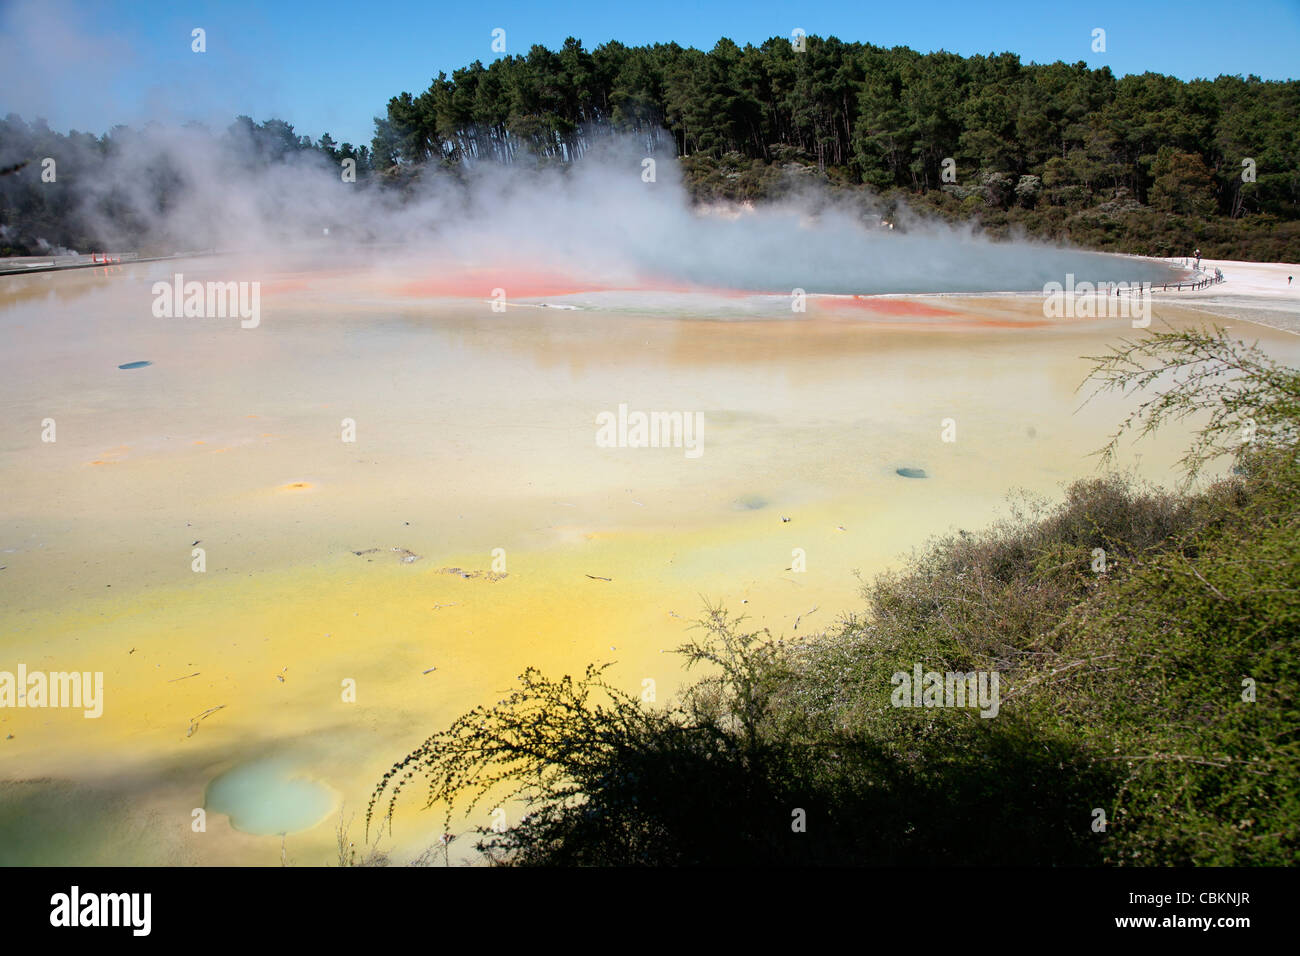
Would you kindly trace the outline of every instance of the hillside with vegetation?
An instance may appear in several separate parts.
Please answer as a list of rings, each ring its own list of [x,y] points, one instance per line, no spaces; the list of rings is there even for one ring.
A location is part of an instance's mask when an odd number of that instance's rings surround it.
[[[589,52],[572,37],[556,52],[537,45],[528,52],[439,74],[425,92],[394,97],[377,123],[372,150],[379,168],[489,158],[507,162],[527,153],[563,161],[580,154],[603,130],[628,130],[653,138],[667,129],[696,199],[756,200],[776,196],[803,179],[816,178],[840,188],[868,188],[950,219],[976,219],[995,236],[1019,229],[1033,235],[1135,254],[1187,255],[1196,244],[1210,257],[1297,261],[1300,253],[1300,83],[1225,76],[1188,82],[1154,73],[1116,78],[1108,68],[1090,69],[1083,63],[1023,64],[1015,53],[967,57],[807,36],[802,53],[786,38],[772,38],[758,47],[721,40],[708,52],[667,43],[634,48],[610,41]],[[1254,182],[1242,178],[1246,159],[1254,161]]]
[[[1179,492],[1153,489],[1115,472],[1076,482],[1057,505],[1029,503],[984,532],[945,536],[863,587],[864,605],[818,636],[784,641],[712,606],[680,653],[699,674],[672,705],[654,706],[606,680],[601,666],[557,679],[529,669],[507,699],[469,712],[396,763],[377,786],[366,818],[371,837],[382,831],[398,801],[420,798],[443,812],[450,833],[467,812],[521,799],[528,815],[500,832],[481,827],[476,847],[492,862],[514,865],[868,864],[1295,865],[1300,846],[1300,373],[1217,331],[1159,332],[1098,357],[1094,385],[1127,393],[1153,386],[1115,437],[1192,417],[1200,428],[1185,460],[1189,484]],[[924,671],[999,673],[1000,706],[991,718],[969,708],[895,707],[893,674]],[[1234,464],[1227,478],[1189,483],[1227,455]]]
[[[632,47],[611,40],[590,51],[572,37],[556,52],[543,46],[438,74],[426,90],[391,98],[368,147],[300,136],[287,121],[241,118],[202,148],[230,150],[243,166],[267,166],[309,156],[336,165],[345,158],[356,160],[358,179],[395,188],[475,162],[572,162],[601,137],[619,131],[645,137],[646,148],[680,155],[685,181],[695,201],[771,199],[814,181],[837,191],[870,191],[893,219],[903,206],[951,221],[975,221],[992,237],[1022,234],[1099,249],[1158,256],[1187,255],[1198,246],[1207,257],[1300,262],[1300,82],[1226,76],[1188,82],[1154,73],[1121,77],[1078,63],[1025,64],[1014,53],[966,57],[809,36],[799,52],[787,37],[741,47],[723,38],[708,52],[671,43]],[[125,241],[147,243],[146,220],[131,214],[143,190],[151,209],[166,208],[169,193],[186,186],[182,164],[159,161],[147,182],[95,197],[101,216],[87,217],[78,183],[102,182],[107,162],[137,135],[122,126],[102,136],[74,131],[66,135],[10,114],[0,126],[0,222],[0,255],[43,253],[52,247],[90,248],[105,242],[90,223],[110,219],[123,224]],[[40,160],[57,155],[69,189],[42,188]]]

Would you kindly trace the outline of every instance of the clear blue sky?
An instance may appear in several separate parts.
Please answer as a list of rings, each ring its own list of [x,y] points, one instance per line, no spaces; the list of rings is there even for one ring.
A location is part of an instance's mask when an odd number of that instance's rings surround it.
[[[943,49],[963,54],[1012,51],[1026,61],[1083,60],[1095,67],[1107,64],[1118,75],[1154,70],[1186,79],[1240,73],[1271,79],[1296,78],[1300,59],[1300,0],[1182,0],[1178,2],[1025,0],[985,3],[949,0],[808,2],[652,0],[534,0],[527,2],[256,0],[189,2],[176,0],[0,0],[0,112],[46,117],[54,128],[103,132],[116,123],[195,119],[223,127],[238,113],[284,119],[314,138],[327,130],[338,140],[367,144],[388,99],[401,91],[421,92],[438,72],[493,58],[490,31],[505,28],[509,53],[524,53],[536,42],[554,48],[572,34],[590,49],[612,38],[630,45],[661,41],[708,49],[723,35],[744,46],[799,28],[813,34],[928,51]],[[192,28],[207,32],[207,54],[190,52]],[[1091,52],[1093,28],[1107,32],[1107,52]]]

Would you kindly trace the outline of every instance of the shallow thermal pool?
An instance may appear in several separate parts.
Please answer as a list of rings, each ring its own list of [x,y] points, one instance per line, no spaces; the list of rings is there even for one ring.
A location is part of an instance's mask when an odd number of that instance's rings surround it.
[[[207,788],[205,807],[207,811],[226,815],[234,828],[249,834],[265,835],[293,833],[311,828],[326,818],[335,802],[328,788],[302,774],[291,761],[280,758],[263,758],[232,768],[213,779]]]
[[[370,789],[395,761],[470,707],[499,700],[525,666],[576,674],[590,661],[614,661],[607,676],[639,694],[650,679],[664,702],[683,679],[676,648],[707,598],[782,636],[814,632],[861,605],[859,578],[889,567],[932,534],[979,527],[1005,511],[1010,489],[1058,497],[1064,482],[1094,473],[1093,452],[1130,407],[1112,398],[1083,405],[1087,360],[1132,331],[1127,320],[1046,321],[1035,298],[811,299],[804,315],[758,295],[528,288],[528,280],[451,284],[408,263],[331,268],[211,259],[21,277],[0,282],[0,667],[104,673],[103,716],[64,709],[0,709],[0,863],[279,864],[282,832],[289,863],[332,863],[340,825],[360,847]],[[151,285],[183,269],[187,279],[259,281],[261,320],[155,318]],[[624,411],[698,416],[697,449],[601,445],[596,422]],[[442,815],[414,798],[401,806],[383,847],[408,860],[443,833]],[[1122,465],[1169,484],[1183,437],[1172,432],[1126,452]],[[1253,326],[1246,331],[1280,359],[1297,360],[1296,337]],[[1202,320],[1156,305],[1156,323]],[[505,311],[492,311],[491,287],[513,288]],[[490,805],[452,829],[489,822]]]

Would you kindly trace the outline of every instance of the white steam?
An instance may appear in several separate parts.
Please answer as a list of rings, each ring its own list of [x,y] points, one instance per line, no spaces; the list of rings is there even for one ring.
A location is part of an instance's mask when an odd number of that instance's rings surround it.
[[[782,201],[729,217],[703,214],[691,206],[673,158],[658,156],[654,183],[643,179],[644,146],[633,138],[607,137],[569,168],[483,164],[458,171],[428,167],[401,190],[345,180],[321,153],[303,152],[269,164],[249,163],[251,144],[201,130],[152,128],[121,138],[102,178],[76,183],[92,221],[103,235],[120,230],[123,213],[180,252],[213,248],[267,255],[328,234],[331,245],[363,258],[369,246],[397,244],[419,254],[432,266],[545,270],[607,286],[647,287],[692,286],[760,292],[858,293],[968,291],[1032,291],[1072,273],[1079,281],[1150,281],[1168,275],[1161,265],[1028,242],[995,242],[960,228],[907,216],[896,230],[885,229],[863,201],[837,201],[809,187]],[[158,202],[159,182],[167,182],[165,200]]]

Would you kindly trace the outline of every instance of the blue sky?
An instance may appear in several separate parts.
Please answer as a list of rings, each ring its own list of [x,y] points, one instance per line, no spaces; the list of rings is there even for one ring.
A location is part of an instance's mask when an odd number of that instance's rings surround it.
[[[397,92],[421,92],[438,72],[492,57],[491,30],[505,28],[508,53],[525,53],[535,42],[554,48],[572,34],[590,49],[611,38],[631,45],[660,41],[708,49],[723,35],[743,45],[801,28],[813,35],[966,54],[1013,51],[1026,61],[1082,60],[1124,74],[1152,70],[1185,78],[1251,72],[1266,79],[1296,78],[1300,59],[1300,0],[1111,0],[1065,4],[1055,0],[1009,0],[993,3],[922,0],[918,2],[691,2],[687,0],[535,0],[531,2],[333,2],[329,0],[225,0],[219,3],[159,0],[0,0],[0,112],[46,117],[54,128],[103,132],[116,123],[195,119],[223,127],[238,113],[285,119],[313,139],[328,130],[338,141],[369,143],[373,118]],[[191,53],[191,29],[206,29],[207,53]],[[1107,52],[1092,53],[1092,30],[1106,29]]]

